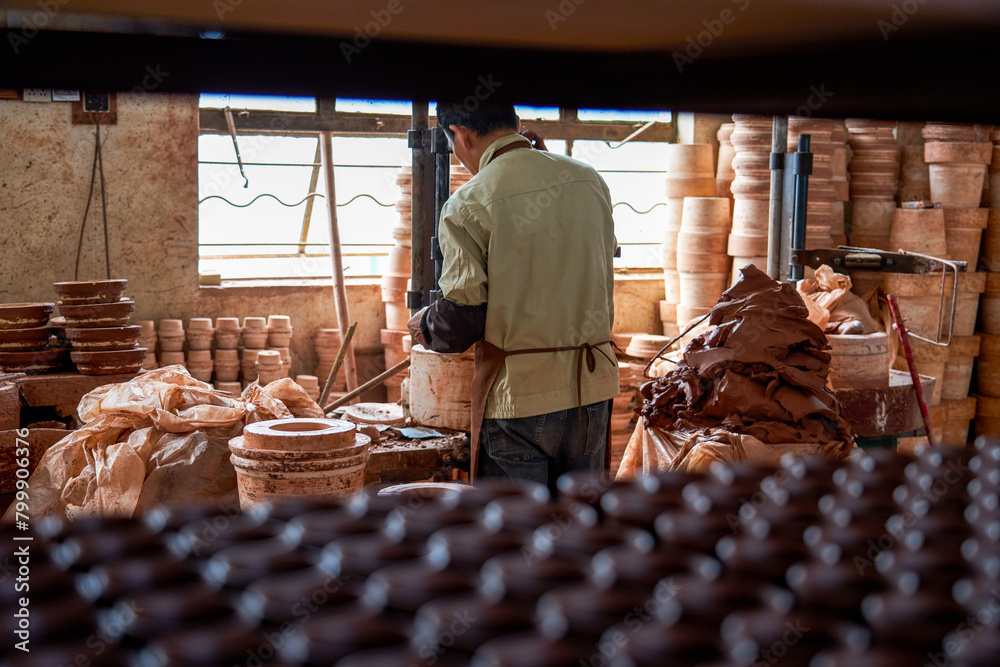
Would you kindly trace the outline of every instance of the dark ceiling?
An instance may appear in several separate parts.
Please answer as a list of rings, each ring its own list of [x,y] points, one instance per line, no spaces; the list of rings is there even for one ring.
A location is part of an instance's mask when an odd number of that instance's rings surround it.
[[[652,108],[722,112],[752,112],[996,122],[1000,105],[1000,2],[983,0],[894,0],[710,0],[706,1],[606,0],[285,0],[207,0],[175,2],[104,0],[2,1],[0,15],[6,17],[5,45],[0,45],[0,88],[25,86],[198,92],[209,91],[419,99],[475,95],[508,98],[523,104]]]

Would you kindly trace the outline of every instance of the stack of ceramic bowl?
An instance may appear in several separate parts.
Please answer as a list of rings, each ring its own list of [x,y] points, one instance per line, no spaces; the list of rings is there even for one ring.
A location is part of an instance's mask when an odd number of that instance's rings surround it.
[[[0,372],[12,372],[44,373],[57,371],[69,363],[68,353],[66,349],[48,345],[52,331],[48,325],[49,317],[54,308],[53,303],[12,303],[0,305]]]
[[[733,220],[727,248],[728,254],[734,258],[730,282],[735,283],[739,278],[739,270],[750,263],[765,271],[767,265],[770,183],[770,158],[773,121],[771,117],[737,114],[733,116],[735,126],[730,138],[734,149],[733,163],[734,179],[731,185],[733,200]]]
[[[729,283],[732,261],[727,252],[727,242],[730,237],[731,223],[728,198],[715,197],[686,197],[684,201],[681,230],[678,236],[677,267],[679,275],[680,288],[677,318],[679,329],[683,330],[691,320],[697,319],[709,312]]]
[[[832,138],[835,126],[833,120],[812,118],[790,117],[788,121],[787,149],[789,153],[797,152],[800,135],[810,135],[810,151],[813,156],[813,168],[810,176],[807,209],[805,249],[828,248],[834,245],[833,232],[836,226],[839,237],[842,233],[842,222],[838,223],[835,203],[838,197],[833,184],[833,166],[834,144]]]
[[[665,185],[667,200],[667,226],[663,241],[665,301],[660,303],[661,317],[666,335],[677,335],[677,324],[682,324],[680,315],[675,312],[671,319],[670,314],[681,303],[680,292],[680,278],[676,257],[689,251],[678,242],[684,210],[684,199],[688,197],[714,197],[717,192],[716,172],[714,168],[712,144],[667,144],[667,173]],[[673,326],[668,326],[672,318]]]
[[[121,297],[127,284],[127,280],[105,280],[98,281],[62,282],[52,285],[60,298],[59,310],[67,336],[73,347],[71,358],[80,373],[86,375],[101,375],[135,373],[139,371],[147,354],[147,348],[136,346],[143,327],[127,325],[134,307],[133,301]]]
[[[313,374],[319,379],[321,389],[325,384],[336,360],[341,344],[341,336],[338,328],[320,328],[317,333],[314,340],[315,349],[319,362]],[[337,393],[346,392],[346,369],[342,363],[330,390]]]
[[[142,369],[151,370],[158,367],[157,356],[153,353],[156,349],[158,340],[155,321],[151,320],[136,321],[136,324],[141,330],[138,341],[139,347],[144,347],[148,351],[142,365]]]

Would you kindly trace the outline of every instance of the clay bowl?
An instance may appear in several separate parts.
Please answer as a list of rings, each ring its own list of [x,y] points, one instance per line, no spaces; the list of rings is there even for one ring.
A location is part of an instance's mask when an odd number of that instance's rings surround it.
[[[147,348],[140,348],[126,350],[104,351],[72,351],[70,355],[79,372],[84,375],[104,375],[134,373],[138,372],[147,353]]]
[[[47,323],[50,315],[54,307],[53,303],[18,303],[0,304],[0,330],[33,328],[40,327]]]
[[[122,299],[113,303],[72,305],[60,303],[59,310],[65,321],[64,325],[68,328],[83,328],[118,327],[126,325],[134,307],[134,301],[127,299]]]
[[[46,346],[52,331],[49,327],[44,326],[22,329],[0,329],[0,352],[16,352],[40,350]]]
[[[112,303],[120,301],[127,284],[127,280],[123,279],[115,280],[81,281],[59,282],[53,284],[53,288],[60,298],[62,304],[73,305],[89,304]]]
[[[124,326],[122,327],[69,328],[65,332],[75,351],[103,351],[126,350],[134,348],[142,331],[141,326]]]
[[[16,352],[0,352],[0,371],[6,372],[46,373],[56,371],[67,364],[69,350],[62,348],[54,348],[45,350]]]

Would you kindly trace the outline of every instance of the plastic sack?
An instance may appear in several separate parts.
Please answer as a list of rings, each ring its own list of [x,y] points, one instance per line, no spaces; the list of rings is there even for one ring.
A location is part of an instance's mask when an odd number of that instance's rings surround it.
[[[28,481],[33,517],[62,514],[71,519],[88,516],[133,516],[158,505],[238,501],[235,471],[229,459],[228,440],[241,434],[246,423],[297,416],[318,417],[324,413],[294,381],[284,378],[261,388],[255,381],[238,398],[219,391],[189,375],[184,366],[174,365],[146,372],[127,382],[102,386],[84,395],[77,408],[84,425],[48,449]],[[5,522],[13,519],[12,508],[4,517]]]
[[[866,303],[851,291],[852,283],[848,276],[836,273],[828,265],[821,265],[815,272],[813,278],[800,280],[797,285],[797,290],[802,297],[810,311],[810,319],[827,333],[842,334],[867,334],[877,332],[877,326],[870,314]]]
[[[630,480],[639,475],[652,474],[665,471],[706,472],[714,462],[729,463],[740,461],[748,461],[765,465],[778,465],[782,456],[789,453],[800,456],[820,455],[835,459],[843,459],[860,450],[854,445],[849,449],[842,447],[842,443],[791,443],[767,444],[752,436],[739,434],[720,429],[708,429],[701,431],[667,431],[654,426],[646,428],[640,419],[626,448],[616,476],[616,480]]]

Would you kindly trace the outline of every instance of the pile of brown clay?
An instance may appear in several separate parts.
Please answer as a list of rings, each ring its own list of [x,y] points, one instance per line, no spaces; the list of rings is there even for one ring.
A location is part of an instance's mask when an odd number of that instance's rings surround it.
[[[740,281],[724,293],[711,312],[709,321],[715,328],[692,340],[674,370],[645,384],[641,389],[644,402],[641,411],[647,427],[654,426],[667,430],[692,432],[709,428],[721,428],[734,433],[752,436],[767,444],[790,443],[842,443],[841,450],[849,449],[854,443],[835,396],[825,387],[831,359],[823,331],[809,320],[806,306],[791,284],[778,284],[752,265],[742,269]]]

